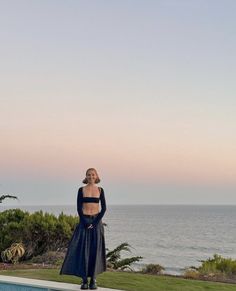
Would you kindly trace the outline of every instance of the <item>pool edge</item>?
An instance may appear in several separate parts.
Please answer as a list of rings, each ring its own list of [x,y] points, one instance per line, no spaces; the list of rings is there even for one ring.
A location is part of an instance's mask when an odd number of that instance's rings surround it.
[[[55,291],[76,291],[81,290],[80,285],[76,284],[51,281],[36,279],[27,278],[21,277],[4,275],[0,275],[0,283],[18,284],[19,285],[30,287],[47,288],[48,290]],[[125,290],[112,289],[108,288],[98,287],[97,291],[123,291]]]

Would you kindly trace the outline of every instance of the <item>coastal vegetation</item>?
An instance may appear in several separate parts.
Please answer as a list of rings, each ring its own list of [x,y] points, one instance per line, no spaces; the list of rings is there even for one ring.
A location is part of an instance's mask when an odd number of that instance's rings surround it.
[[[126,242],[124,242],[117,246],[115,249],[110,251],[107,248],[108,252],[106,254],[107,262],[107,266],[110,268],[117,270],[123,270],[128,269],[132,271],[134,271],[133,270],[130,265],[135,262],[139,261],[144,257],[140,256],[136,256],[134,257],[121,259],[121,251],[124,251],[131,252],[130,245]]]
[[[18,209],[11,209],[0,212],[0,247],[1,259],[0,268],[1,272],[8,272],[11,274],[20,276],[25,274],[30,277],[35,276],[44,279],[54,280],[59,281],[63,280],[58,275],[59,269],[63,261],[68,243],[75,228],[79,221],[79,216],[66,215],[62,212],[58,217],[47,212],[39,211],[32,213]],[[205,286],[210,286],[207,290],[236,290],[236,285],[231,289],[224,285],[218,285],[227,289],[210,289],[212,285],[200,285],[205,282],[192,283],[195,281],[204,280],[218,281],[232,283],[236,283],[236,260],[229,258],[224,258],[216,254],[212,257],[202,262],[201,266],[188,268],[185,272],[183,276],[172,276],[163,274],[164,267],[158,264],[148,264],[140,271],[134,271],[131,266],[133,262],[137,262],[141,260],[142,256],[129,257],[121,258],[121,252],[131,252],[131,247],[127,242],[123,242],[112,250],[106,249],[107,264],[108,270],[107,274],[101,274],[101,286],[120,289],[123,286],[119,284],[112,284],[105,280],[111,275],[113,283],[119,280],[124,280],[124,290],[146,290],[140,286],[147,286],[151,280],[156,287],[149,290],[165,290],[165,284],[172,284],[177,286],[181,285],[181,289],[174,289],[169,288],[168,290],[204,290]],[[129,277],[138,281],[140,285],[129,285]],[[45,271],[44,268],[50,271],[45,275],[40,275]],[[160,289],[162,285],[163,289]]]
[[[225,281],[232,281],[236,282],[236,261],[231,258],[225,258],[217,254],[214,254],[212,258],[208,258],[207,260],[201,260],[202,264],[198,267],[191,266],[193,267],[186,269],[184,276],[187,278],[198,279],[203,279],[207,278],[212,280]]]
[[[162,266],[158,264],[147,264],[146,266],[142,268],[141,272],[145,274],[148,274],[157,275],[161,274],[163,270],[164,270],[166,269]]]
[[[47,213],[43,213],[43,211],[38,211],[31,214],[29,212],[18,209],[11,209],[0,212],[0,252],[4,251],[13,243],[22,243],[25,250],[24,254],[21,258],[21,260],[28,260],[35,256],[41,255],[50,250],[51,251],[63,250],[65,249],[70,238],[73,230],[79,221],[78,217],[70,215],[64,215],[62,212],[57,218],[55,215]]]
[[[5,250],[1,252],[1,257],[4,262],[12,262],[13,264],[18,263],[19,259],[24,255],[25,251],[24,247],[22,243],[13,243],[10,247]]]
[[[18,209],[9,209],[0,213],[0,245],[1,261],[6,262],[30,261],[34,263],[45,261],[45,263],[52,264],[61,264],[68,244],[74,230],[79,221],[79,217],[61,213],[58,217],[53,214],[45,213],[41,210],[30,214],[29,212]],[[131,264],[142,259],[142,257],[140,256],[121,258],[121,252],[131,252],[130,248],[131,246],[126,242],[119,244],[114,250],[106,249],[107,262],[110,269],[123,270],[128,269],[132,271]]]

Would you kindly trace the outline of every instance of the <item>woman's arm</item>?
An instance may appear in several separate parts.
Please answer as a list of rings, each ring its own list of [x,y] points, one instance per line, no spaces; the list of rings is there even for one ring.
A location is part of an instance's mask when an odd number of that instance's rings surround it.
[[[101,204],[101,210],[94,220],[93,220],[92,224],[95,226],[97,225],[104,215],[104,214],[106,211],[106,203],[104,191],[102,187],[101,188],[101,192],[100,196]]]
[[[83,205],[82,196],[83,198],[82,188],[80,187],[78,191],[77,200],[77,211],[80,218],[80,220],[84,225],[86,227],[89,225],[85,220],[82,209],[82,203]]]

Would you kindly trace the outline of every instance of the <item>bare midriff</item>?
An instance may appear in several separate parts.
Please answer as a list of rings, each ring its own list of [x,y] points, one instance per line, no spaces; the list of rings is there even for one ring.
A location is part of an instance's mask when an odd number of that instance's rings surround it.
[[[99,203],[89,203],[83,202],[83,214],[88,215],[94,215],[98,213],[99,213]]]
[[[88,215],[95,215],[99,213],[99,203],[93,203],[93,202],[91,203],[83,202],[83,214]],[[97,189],[98,193],[86,193],[86,191],[83,187],[83,197],[98,197],[100,196],[99,189],[98,191]]]

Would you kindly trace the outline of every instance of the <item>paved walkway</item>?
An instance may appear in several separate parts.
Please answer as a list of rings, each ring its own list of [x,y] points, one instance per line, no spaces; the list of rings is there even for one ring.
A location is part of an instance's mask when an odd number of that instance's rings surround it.
[[[10,276],[0,275],[0,290],[2,290],[1,287],[1,283],[7,283],[16,284],[23,287],[23,286],[32,287],[39,287],[48,289],[48,291],[56,291],[60,290],[61,291],[76,291],[81,290],[80,285],[76,284],[63,283],[51,281],[24,278],[20,277],[16,277]],[[98,287],[97,291],[122,291],[122,290]]]

